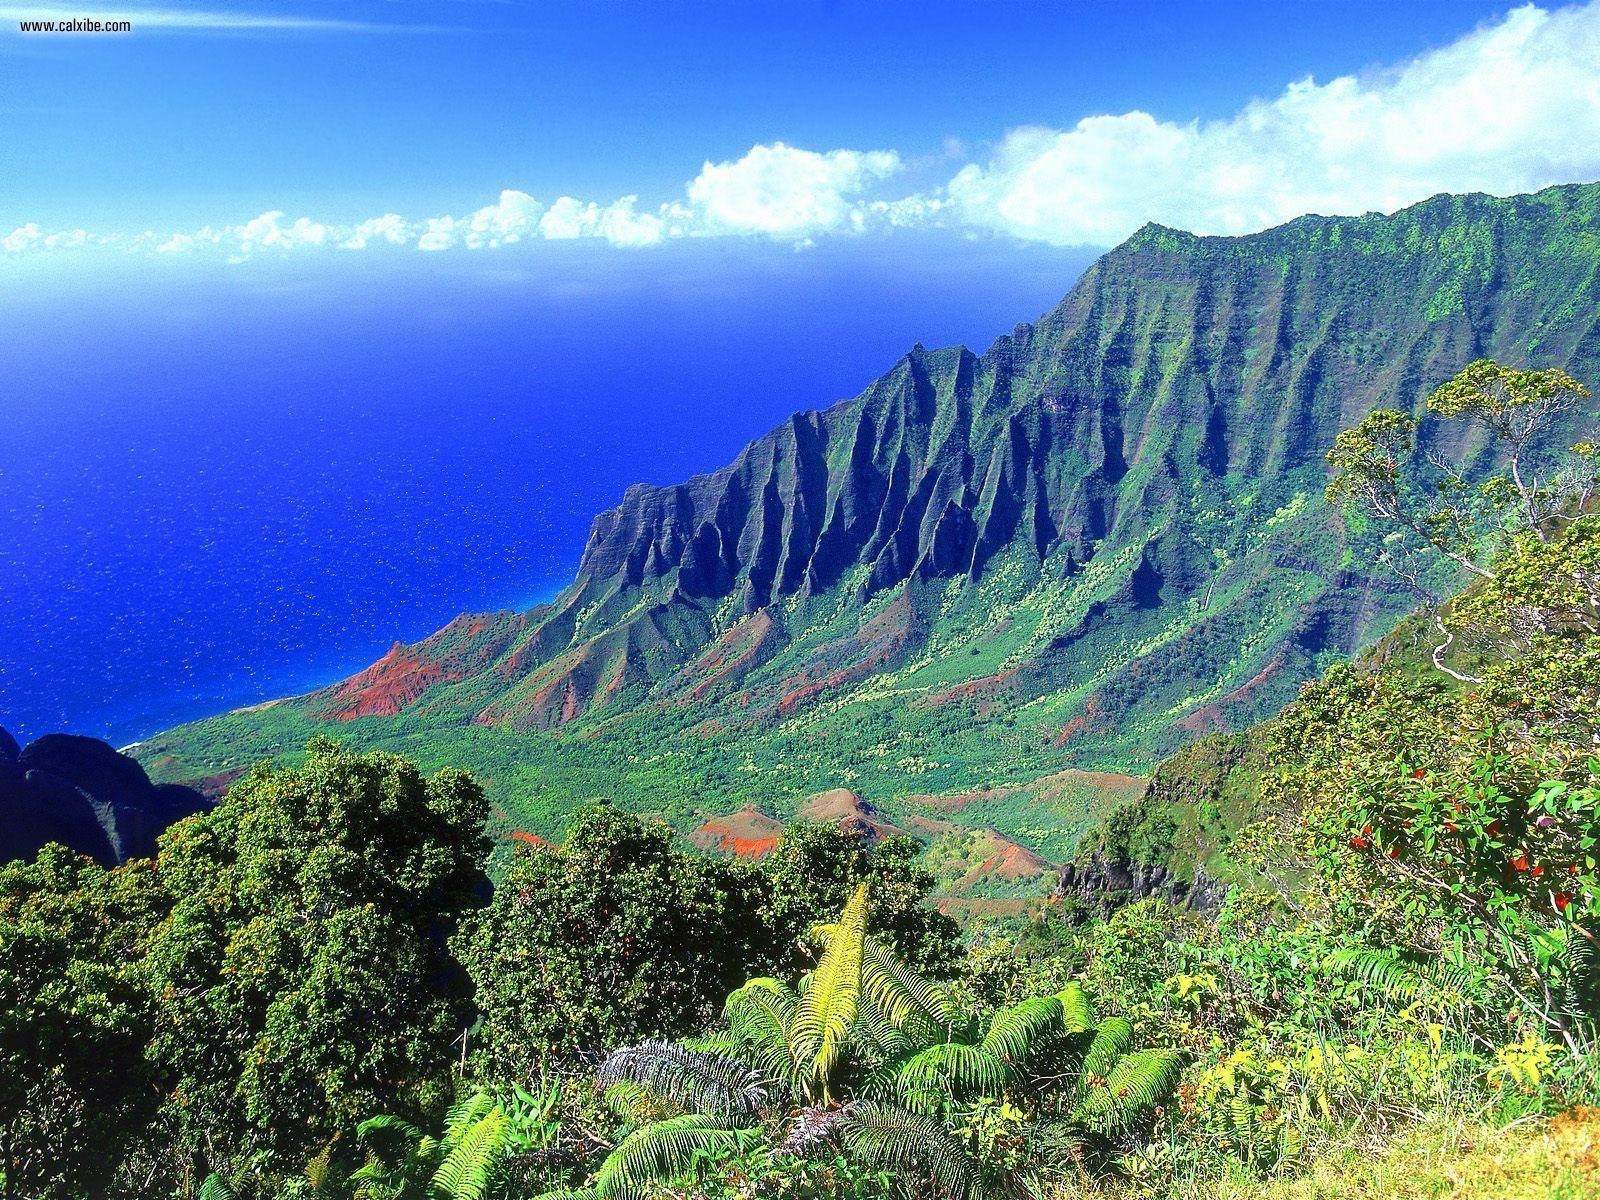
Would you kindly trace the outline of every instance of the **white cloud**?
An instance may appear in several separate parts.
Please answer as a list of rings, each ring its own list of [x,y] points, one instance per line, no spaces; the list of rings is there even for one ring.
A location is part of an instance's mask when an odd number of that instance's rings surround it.
[[[411,225],[397,214],[387,214],[380,217],[368,219],[355,226],[339,244],[342,248],[355,250],[364,249],[370,244],[381,241],[394,245],[404,245],[414,237]]]
[[[439,251],[448,249],[456,243],[458,222],[453,217],[443,216],[428,220],[416,244],[418,249],[424,251]]]
[[[513,243],[535,228],[543,206],[527,193],[514,190],[503,190],[498,203],[478,210],[468,222],[466,237],[467,244],[475,248],[485,246],[491,247]]]
[[[968,161],[940,183],[938,156],[920,162],[922,189],[901,183],[911,167],[894,149],[812,151],[779,142],[755,146],[737,160],[705,163],[677,198],[650,206],[631,194],[607,203],[564,195],[546,202],[509,188],[494,202],[468,214],[415,219],[390,213],[346,226],[270,211],[242,224],[164,233],[101,234],[23,224],[0,239],[0,254],[11,256],[89,246],[170,255],[219,251],[238,261],[260,254],[334,247],[351,250],[481,251],[531,240],[599,239],[618,247],[639,248],[687,237],[760,236],[805,245],[817,237],[926,226],[997,233],[1058,244],[1110,245],[1150,220],[1206,233],[1244,233],[1310,213],[1391,211],[1441,191],[1525,192],[1553,183],[1600,179],[1600,0],[1549,12],[1531,5],[1399,66],[1323,82],[1300,80],[1220,121],[1176,123],[1145,112],[1087,116],[1069,129],[1026,127],[1007,131],[982,159]],[[969,157],[965,145],[946,141],[943,161]]]
[[[779,144],[756,146],[736,162],[705,163],[699,175],[687,186],[688,201],[699,210],[708,229],[725,232],[801,236],[834,230],[849,222],[855,198],[902,169],[901,157],[894,151],[835,150],[825,154]]]
[[[44,237],[43,231],[39,224],[30,222],[13,230],[10,234],[0,240],[0,249],[12,254],[21,254],[40,245]]]
[[[965,224],[1056,243],[1110,245],[1149,219],[1203,233],[1239,233],[1261,229],[1307,213],[1389,212],[1442,191],[1524,192],[1554,183],[1600,177],[1600,3],[1548,12],[1530,5],[1408,64],[1364,76],[1294,82],[1274,99],[1254,101],[1226,121],[1178,124],[1141,112],[1086,118],[1067,131],[1028,127],[1008,132],[985,163],[964,166],[946,187],[954,219]]]
[[[670,212],[670,206],[664,206],[662,215],[636,212],[637,196],[629,196],[603,207],[593,202],[583,202],[571,197],[562,197],[554,202],[539,221],[538,235],[552,241],[599,237],[617,246],[645,246],[655,244],[667,236],[682,236],[682,230],[669,226],[666,217]]]

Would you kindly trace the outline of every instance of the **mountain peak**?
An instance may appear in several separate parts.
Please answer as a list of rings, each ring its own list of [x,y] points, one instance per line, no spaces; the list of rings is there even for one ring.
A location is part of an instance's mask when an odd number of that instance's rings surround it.
[[[1590,184],[1508,199],[1444,197],[1389,216],[1309,218],[1247,237],[1202,237],[1150,223],[1091,267],[1055,309],[978,355],[917,345],[855,399],[786,420],[721,468],[667,487],[638,484],[594,520],[576,579],[551,605],[517,617],[467,618],[300,703],[315,719],[475,724],[520,733],[576,726],[594,736],[665,724],[812,754],[815,737],[866,772],[939,771],[963,787],[962,755],[986,761],[998,736],[1039,768],[1141,765],[1202,729],[1235,728],[1276,710],[1328,659],[1349,654],[1385,630],[1412,601],[1381,582],[1321,500],[1325,451],[1339,431],[1379,404],[1421,410],[1426,393],[1476,357],[1563,366],[1581,377],[1600,377],[1600,188]],[[940,742],[880,751],[872,730],[904,724],[940,729]]]

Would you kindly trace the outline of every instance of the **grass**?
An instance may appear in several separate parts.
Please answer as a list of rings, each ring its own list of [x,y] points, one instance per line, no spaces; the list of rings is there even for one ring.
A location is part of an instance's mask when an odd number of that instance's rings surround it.
[[[1170,1194],[1174,1200],[1595,1200],[1600,1196],[1600,1109],[1578,1109],[1545,1122],[1523,1124],[1504,1130],[1469,1121],[1453,1120],[1416,1127],[1390,1142],[1374,1146],[1354,1145],[1317,1160],[1307,1172],[1295,1179],[1241,1182],[1218,1181],[1175,1188]]]

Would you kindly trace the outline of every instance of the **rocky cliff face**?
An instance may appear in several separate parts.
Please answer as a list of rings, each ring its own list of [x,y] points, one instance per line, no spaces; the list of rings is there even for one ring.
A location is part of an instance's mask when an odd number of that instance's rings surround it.
[[[157,836],[175,821],[210,807],[204,797],[187,788],[171,785],[155,786],[135,760],[94,739],[64,735],[45,735],[22,749],[6,730],[0,729],[0,861],[31,858],[47,843],[58,842],[107,866],[155,854]]]
[[[1241,727],[1274,711],[1327,659],[1372,641],[1410,602],[1384,586],[1321,502],[1322,456],[1338,431],[1378,404],[1419,408],[1428,391],[1475,357],[1564,366],[1583,378],[1600,375],[1600,186],[1569,186],[1521,198],[1439,197],[1391,217],[1309,218],[1251,237],[1209,239],[1150,225],[1096,263],[1055,310],[985,351],[914,349],[855,400],[791,418],[721,470],[671,487],[637,486],[594,522],[576,580],[548,608],[467,618],[304,703],[321,720],[402,715],[532,731],[589,723],[644,709],[702,706],[717,729],[784,720],[893,691],[900,711],[954,708],[980,720],[1021,710],[1062,751],[1154,757],[1200,732]]]
[[[1227,885],[1198,870],[1191,879],[1182,877],[1162,865],[1109,858],[1098,851],[1061,869],[1054,894],[1057,899],[1069,898],[1080,902],[1085,913],[1105,918],[1120,909],[1144,899],[1155,897],[1175,906],[1198,912],[1215,912],[1226,898]]]

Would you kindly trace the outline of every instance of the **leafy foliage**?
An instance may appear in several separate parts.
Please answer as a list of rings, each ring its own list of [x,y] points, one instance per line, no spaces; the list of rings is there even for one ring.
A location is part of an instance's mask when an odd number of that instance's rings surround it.
[[[0,869],[0,1176],[7,1193],[49,1199],[106,1191],[120,1160],[148,1130],[153,1114],[155,1072],[144,1056],[155,1018],[154,1004],[140,974],[140,940],[159,917],[160,899],[147,863],[110,872],[52,845],[31,864],[16,863]]]
[[[149,940],[146,965],[160,1005],[150,1052],[171,1076],[168,1111],[189,1147],[235,1167],[263,1154],[274,1169],[304,1162],[332,1129],[374,1108],[396,1106],[418,1112],[441,1096],[453,1039],[470,1015],[470,986],[445,946],[452,924],[480,902],[486,807],[481,791],[459,771],[424,779],[412,765],[389,754],[358,755],[319,741],[302,769],[257,768],[213,812],[175,826],[164,838],[156,869],[173,907]]]

